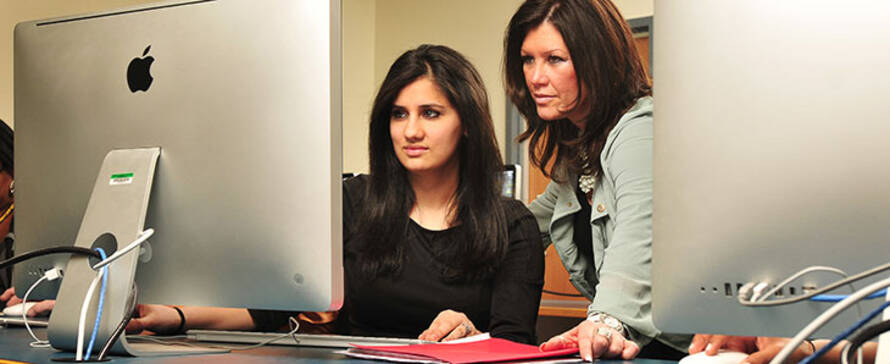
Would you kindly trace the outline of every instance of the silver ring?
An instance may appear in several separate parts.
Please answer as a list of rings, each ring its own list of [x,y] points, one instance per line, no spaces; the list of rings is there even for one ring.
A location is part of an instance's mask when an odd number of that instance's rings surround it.
[[[597,334],[603,336],[607,339],[611,339],[612,331],[609,329],[605,327],[599,327],[597,331]]]
[[[472,329],[469,323],[465,322],[463,322],[463,327],[465,332],[463,336],[465,337],[470,335],[472,331]]]

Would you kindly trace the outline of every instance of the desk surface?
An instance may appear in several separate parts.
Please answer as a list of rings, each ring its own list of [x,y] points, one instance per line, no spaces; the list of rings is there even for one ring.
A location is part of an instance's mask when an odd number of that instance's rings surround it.
[[[222,354],[177,356],[150,358],[114,357],[107,363],[161,363],[165,364],[180,363],[210,362],[217,363],[294,363],[292,362],[329,364],[348,361],[352,363],[379,364],[385,362],[352,359],[340,354],[334,353],[332,349],[320,348],[304,348],[285,346],[267,346],[261,348]],[[51,348],[32,348],[27,344],[32,340],[24,328],[16,327],[6,328],[0,327],[0,359],[5,359],[23,361],[31,363],[58,363],[51,360],[55,358],[69,358],[74,357],[72,353],[61,352]],[[627,363],[642,364],[675,364],[675,362],[658,360],[638,359]],[[45,329],[39,329],[34,332],[39,337],[45,337]],[[610,360],[602,362],[618,364],[624,362]]]

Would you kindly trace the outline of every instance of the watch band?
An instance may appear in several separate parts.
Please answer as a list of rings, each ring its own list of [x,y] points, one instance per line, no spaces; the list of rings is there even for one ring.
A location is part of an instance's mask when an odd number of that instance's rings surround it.
[[[596,323],[601,323],[605,325],[611,329],[626,337],[626,331],[622,322],[616,318],[612,316],[602,312],[595,312],[588,316],[587,320]]]

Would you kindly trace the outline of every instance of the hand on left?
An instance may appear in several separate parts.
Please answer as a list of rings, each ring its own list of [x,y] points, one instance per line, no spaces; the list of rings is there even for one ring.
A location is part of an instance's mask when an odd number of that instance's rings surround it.
[[[417,339],[428,341],[448,341],[482,333],[476,329],[471,320],[463,313],[451,310],[446,310],[439,313],[428,328],[419,335]]]
[[[549,351],[577,347],[582,358],[588,362],[598,358],[617,358],[628,360],[635,358],[641,349],[635,342],[625,339],[621,334],[602,323],[596,323],[584,320],[574,328],[550,339],[539,347],[544,351]]]

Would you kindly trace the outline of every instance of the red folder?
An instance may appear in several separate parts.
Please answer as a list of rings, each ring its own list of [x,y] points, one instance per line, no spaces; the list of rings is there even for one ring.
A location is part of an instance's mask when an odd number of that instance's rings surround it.
[[[363,358],[368,358],[385,360],[430,362],[437,361],[455,364],[526,360],[565,356],[577,353],[577,348],[543,352],[536,346],[517,343],[504,339],[492,338],[485,340],[453,344],[446,343],[420,344],[404,346],[366,346],[358,345],[348,351],[361,354]]]

